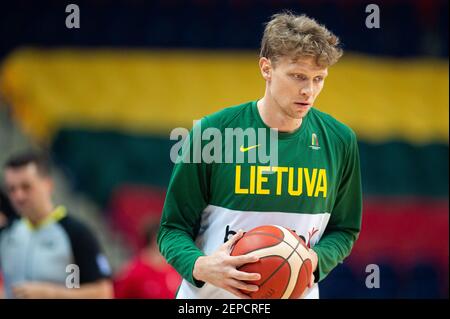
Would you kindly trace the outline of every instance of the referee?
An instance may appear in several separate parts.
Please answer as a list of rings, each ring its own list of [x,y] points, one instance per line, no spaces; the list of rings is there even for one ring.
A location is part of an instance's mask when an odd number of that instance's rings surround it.
[[[11,157],[4,166],[4,181],[7,194],[13,206],[21,218],[16,219],[0,232],[0,271],[3,277],[6,298],[112,298],[112,284],[110,280],[110,269],[108,261],[101,251],[98,241],[93,234],[84,224],[67,214],[65,206],[55,206],[52,201],[53,182],[50,175],[50,166],[46,157],[39,153],[29,152]]]

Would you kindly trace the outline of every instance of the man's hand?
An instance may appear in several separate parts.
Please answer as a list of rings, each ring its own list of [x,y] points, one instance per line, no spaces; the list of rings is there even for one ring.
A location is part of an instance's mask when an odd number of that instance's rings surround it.
[[[15,298],[26,299],[65,299],[80,298],[84,299],[105,298],[113,298],[113,287],[111,281],[108,279],[101,279],[93,282],[83,284],[78,288],[71,289],[66,287],[61,284],[56,284],[44,282],[26,282],[13,286],[12,291]]]
[[[318,257],[316,253],[313,249],[309,249],[310,256],[312,264],[312,271],[310,283],[308,284],[308,288],[312,288],[314,284],[315,278],[314,273],[317,267],[318,263]]]
[[[15,286],[11,289],[15,298],[24,299],[51,299],[56,298],[57,287],[53,284],[41,282],[27,282]]]
[[[235,269],[247,263],[251,263],[259,261],[258,257],[245,255],[239,256],[230,256],[231,247],[243,236],[243,231],[239,230],[232,238],[225,243],[215,252],[209,256],[201,256],[196,260],[193,271],[193,275],[196,280],[203,281],[226,290],[240,298],[249,299],[250,297],[239,290],[244,290],[254,292],[258,290],[258,286],[246,283],[243,281],[255,281],[260,279],[261,275],[257,273],[247,273]]]

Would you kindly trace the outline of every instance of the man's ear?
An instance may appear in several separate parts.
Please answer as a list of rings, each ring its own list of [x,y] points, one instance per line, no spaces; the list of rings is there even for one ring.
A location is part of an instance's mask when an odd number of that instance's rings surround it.
[[[259,65],[261,73],[263,77],[266,81],[270,81],[271,80],[272,72],[272,64],[270,60],[264,57],[261,57],[259,61]]]

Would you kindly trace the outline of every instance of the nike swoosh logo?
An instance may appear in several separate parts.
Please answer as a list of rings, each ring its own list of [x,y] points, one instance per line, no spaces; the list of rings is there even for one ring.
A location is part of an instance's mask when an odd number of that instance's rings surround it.
[[[260,144],[256,145],[250,146],[246,148],[245,149],[243,145],[240,146],[240,151],[242,152],[246,152],[252,149],[256,148],[260,146]]]

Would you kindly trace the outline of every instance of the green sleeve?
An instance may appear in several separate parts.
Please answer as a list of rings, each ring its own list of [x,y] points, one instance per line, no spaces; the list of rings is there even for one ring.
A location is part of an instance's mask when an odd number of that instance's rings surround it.
[[[318,266],[314,274],[316,283],[322,280],[329,274],[329,272],[346,258],[350,253],[354,243],[358,237],[361,229],[362,211],[362,192],[359,153],[355,134],[352,132],[351,137],[347,152],[342,175],[336,198],[335,204],[332,210],[329,222],[321,239],[313,248],[318,256]]]
[[[184,143],[189,143],[191,152],[190,162],[181,161],[175,164],[167,192],[162,215],[160,227],[157,238],[158,245],[162,254],[166,259],[177,271],[181,276],[197,287],[201,287],[204,283],[195,280],[192,273],[195,262],[197,258],[205,254],[193,243],[199,229],[201,215],[208,202],[209,176],[207,164],[203,163],[192,163],[192,156],[193,130],[189,135],[191,138]],[[181,154],[186,160],[187,156]]]

